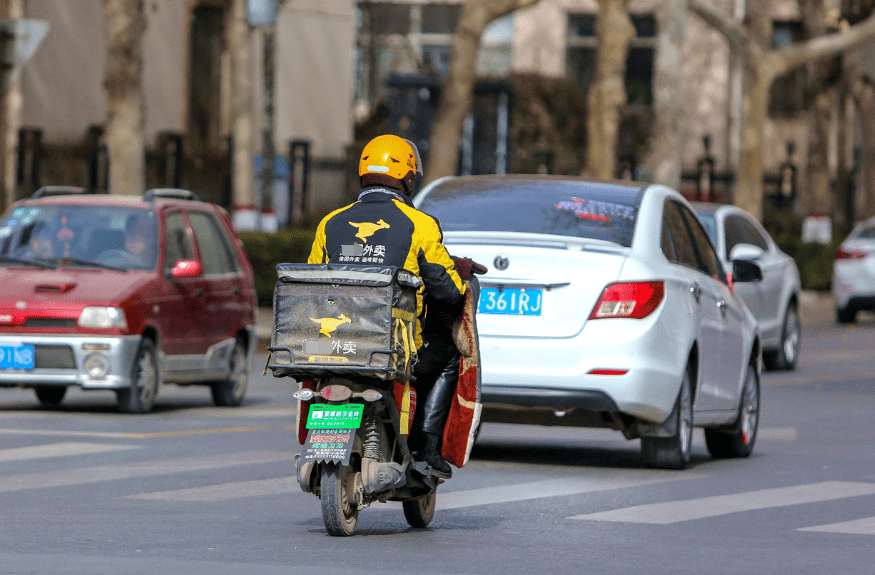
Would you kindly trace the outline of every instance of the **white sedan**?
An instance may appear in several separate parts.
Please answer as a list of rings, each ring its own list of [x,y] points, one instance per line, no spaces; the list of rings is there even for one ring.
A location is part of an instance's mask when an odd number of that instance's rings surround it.
[[[801,329],[798,309],[801,286],[799,270],[793,258],[781,250],[768,233],[751,214],[740,208],[732,205],[693,202],[692,205],[701,219],[726,269],[730,269],[732,260],[739,258],[756,260],[763,268],[763,278],[761,282],[739,284],[735,289],[757,320],[762,341],[764,363],[767,368],[779,370],[793,370],[798,362],[801,339]]]
[[[659,468],[684,468],[689,463],[693,425],[704,427],[708,449],[714,457],[748,456],[754,448],[759,417],[760,340],[752,313],[730,289],[719,257],[689,203],[677,192],[664,186],[544,176],[475,176],[437,179],[414,198],[416,207],[440,219],[448,251],[489,265],[489,272],[482,277],[478,319],[482,365],[483,421],[613,428],[629,439],[640,438],[646,464]],[[740,258],[733,262],[734,282],[757,281],[762,278],[760,265]]]
[[[842,323],[853,323],[859,310],[875,310],[875,218],[871,218],[857,224],[848,236],[842,242],[836,251],[832,274],[832,290],[837,306],[837,322]]]

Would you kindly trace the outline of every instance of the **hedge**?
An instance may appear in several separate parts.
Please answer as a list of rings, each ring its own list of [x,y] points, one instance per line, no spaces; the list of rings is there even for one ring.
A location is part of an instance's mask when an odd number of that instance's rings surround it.
[[[293,229],[291,230],[282,230],[275,234],[269,234],[245,232],[240,234],[244,247],[254,271],[256,291],[258,295],[259,305],[271,307],[276,280],[276,264],[281,263],[295,262],[302,263],[307,261],[312,244],[315,231],[311,229]]]
[[[795,260],[799,269],[802,288],[806,290],[827,291],[831,289],[831,277],[835,251],[846,235],[846,230],[833,230],[833,242],[829,244],[809,243],[802,243],[802,220],[787,210],[767,206],[764,212],[763,224],[780,248]]]

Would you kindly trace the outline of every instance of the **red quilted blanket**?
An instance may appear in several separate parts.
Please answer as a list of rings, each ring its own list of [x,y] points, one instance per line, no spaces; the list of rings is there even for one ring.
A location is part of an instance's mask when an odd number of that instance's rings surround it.
[[[457,467],[463,467],[467,462],[474,443],[474,435],[479,425],[482,408],[480,391],[481,383],[479,346],[475,315],[479,288],[476,280],[467,282],[464,311],[453,326],[453,336],[461,355],[458,385],[445,428],[443,440],[442,453],[443,458]]]

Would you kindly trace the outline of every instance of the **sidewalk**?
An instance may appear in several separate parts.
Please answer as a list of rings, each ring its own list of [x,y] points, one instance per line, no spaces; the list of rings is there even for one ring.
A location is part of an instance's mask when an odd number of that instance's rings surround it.
[[[804,291],[800,295],[800,318],[803,328],[821,325],[828,325],[835,322],[835,300],[829,292]],[[259,341],[258,349],[263,351],[270,343],[273,325],[273,308],[258,308],[256,328]]]
[[[830,325],[836,323],[836,304],[832,294],[828,292],[802,291],[800,295],[800,318],[803,328],[809,327]]]

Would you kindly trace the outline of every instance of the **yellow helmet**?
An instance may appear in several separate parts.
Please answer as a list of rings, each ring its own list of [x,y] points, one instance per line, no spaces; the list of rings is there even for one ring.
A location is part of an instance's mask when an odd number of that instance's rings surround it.
[[[360,177],[366,174],[379,174],[386,175],[402,181],[411,172],[422,176],[421,163],[418,150],[412,142],[394,135],[382,135],[371,140],[363,149],[360,161],[359,172]]]

